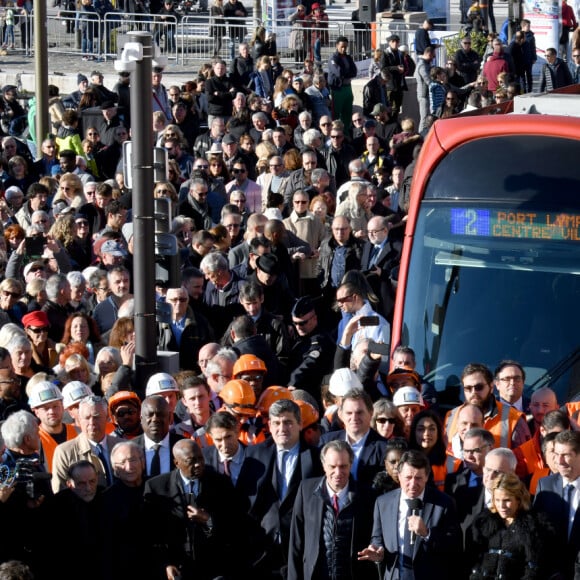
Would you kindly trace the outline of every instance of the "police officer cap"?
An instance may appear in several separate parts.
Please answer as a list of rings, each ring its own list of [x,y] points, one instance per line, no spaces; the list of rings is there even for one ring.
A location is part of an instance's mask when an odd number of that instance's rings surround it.
[[[315,309],[314,303],[310,296],[305,296],[298,299],[295,304],[292,311],[292,316],[298,318],[302,318]]]

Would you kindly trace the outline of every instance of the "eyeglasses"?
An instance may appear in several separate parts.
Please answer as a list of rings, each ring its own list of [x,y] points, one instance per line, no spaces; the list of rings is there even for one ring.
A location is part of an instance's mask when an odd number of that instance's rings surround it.
[[[186,297],[182,297],[178,298],[167,299],[166,298],[167,302],[174,303],[184,303],[188,301],[188,298]]]
[[[393,418],[389,417],[390,418],[384,417],[379,417],[377,418],[376,419],[376,423],[381,425],[386,423],[391,424],[395,424],[396,422],[397,421]]]
[[[515,376],[511,376],[499,378],[499,381],[505,384],[508,384],[513,381],[514,383],[518,384],[523,382],[523,376],[519,375],[520,376],[516,375]]]
[[[304,205],[302,204],[306,204],[309,202],[306,200],[294,200],[294,203],[297,204]]]
[[[333,139],[339,139],[343,138],[343,135],[330,135],[330,138]]]
[[[193,168],[195,169],[201,169],[205,170],[209,168],[209,167],[208,163],[207,165],[198,165]]]
[[[47,333],[49,329],[48,327],[28,327],[26,328],[35,334]]]
[[[4,297],[11,297],[17,299],[21,298],[20,297],[20,293],[16,292],[12,292],[7,290],[3,290],[2,292]]]
[[[283,164],[270,164],[269,167],[272,168],[278,168],[283,166]]]
[[[103,292],[108,292],[109,290],[109,288],[107,287],[96,287],[95,290]]]
[[[32,267],[34,268],[30,268],[29,271],[31,273],[39,272],[40,271],[44,271],[44,268],[42,267]]]
[[[236,168],[235,167],[232,171],[233,174],[242,174],[246,173],[246,169]]]
[[[339,304],[348,303],[353,301],[354,295],[355,294],[351,294],[341,298],[337,298],[336,301]]]
[[[207,197],[207,192],[205,191],[194,191],[193,193],[199,197]]]
[[[476,392],[480,392],[484,390],[488,385],[484,383],[478,383],[478,384],[471,386],[464,386],[464,391],[469,392],[475,391]]]

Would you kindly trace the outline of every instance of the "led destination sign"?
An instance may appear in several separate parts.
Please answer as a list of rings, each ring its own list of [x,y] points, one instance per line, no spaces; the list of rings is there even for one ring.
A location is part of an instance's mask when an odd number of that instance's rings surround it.
[[[574,214],[551,212],[497,210],[466,208],[451,208],[451,235],[501,238],[559,240],[580,241],[580,214]]]

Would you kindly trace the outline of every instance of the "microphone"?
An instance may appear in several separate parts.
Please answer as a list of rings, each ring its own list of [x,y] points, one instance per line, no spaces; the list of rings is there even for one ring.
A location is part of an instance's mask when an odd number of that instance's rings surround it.
[[[409,510],[411,511],[411,515],[416,516],[414,515],[419,515],[423,507],[423,503],[421,499],[415,498],[416,499],[407,500]],[[416,533],[412,531],[410,533],[410,546],[414,546],[416,539]]]

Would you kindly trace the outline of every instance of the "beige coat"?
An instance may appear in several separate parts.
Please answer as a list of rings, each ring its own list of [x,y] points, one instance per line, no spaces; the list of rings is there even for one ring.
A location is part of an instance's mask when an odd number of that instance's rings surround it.
[[[54,493],[66,488],[67,473],[70,466],[75,463],[82,460],[90,461],[95,467],[97,471],[100,485],[107,488],[106,473],[103,464],[97,455],[93,453],[91,445],[86,435],[81,433],[75,438],[65,442],[57,446],[54,453],[52,467],[53,471],[52,478],[52,488]],[[115,444],[119,442],[119,439],[112,436],[106,436],[107,453],[109,454]]]
[[[282,221],[287,229],[292,232],[298,237],[309,244],[313,251],[318,250],[323,239],[326,235],[326,229],[324,224],[313,213],[309,212],[303,217],[299,217],[294,210],[290,216]],[[304,279],[313,279],[317,277],[318,273],[318,261],[317,257],[308,257],[300,263],[300,277]]]

